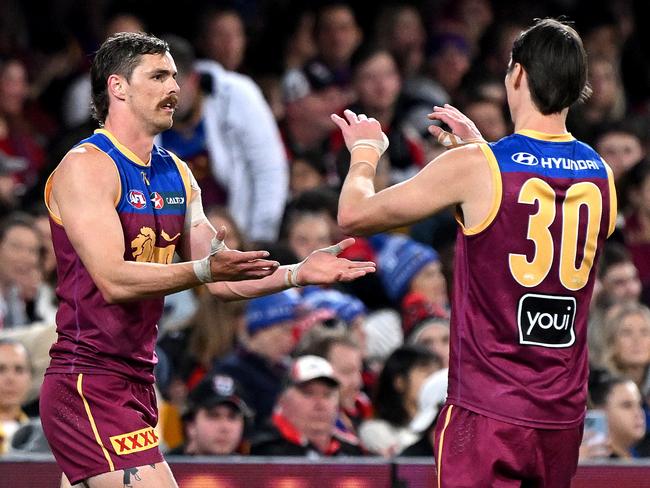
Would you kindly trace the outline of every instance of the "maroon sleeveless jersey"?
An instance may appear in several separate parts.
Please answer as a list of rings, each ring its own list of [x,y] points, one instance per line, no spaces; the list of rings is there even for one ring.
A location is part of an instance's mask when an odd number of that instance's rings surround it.
[[[448,401],[491,418],[535,428],[559,429],[575,427],[582,421],[586,407],[588,360],[586,341],[589,307],[596,272],[595,265],[606,238],[614,229],[616,210],[615,192],[610,170],[594,150],[568,135],[551,136],[532,131],[522,131],[492,144],[480,146],[491,166],[495,197],[490,214],[484,222],[473,228],[460,228],[457,235],[452,312]]]
[[[157,336],[157,323],[163,311],[163,298],[149,298],[126,303],[110,304],[106,302],[68,238],[64,222],[50,212],[50,222],[57,263],[58,282],[56,292],[60,303],[56,318],[58,338],[50,350],[51,362],[46,373],[82,373],[101,374],[114,373],[136,381],[150,383],[154,381],[153,368],[157,360],[154,350]],[[149,164],[144,164],[130,151],[119,143],[108,131],[100,130],[78,144],[92,146],[106,153],[115,163],[120,177],[121,191],[116,207],[123,229],[125,248],[124,259],[128,261],[166,263],[171,263],[183,229],[189,189],[186,171],[179,160],[163,149],[154,146]],[[47,204],[52,188],[48,179],[45,196]],[[101,236],[97,236],[97,243],[101,246]]]

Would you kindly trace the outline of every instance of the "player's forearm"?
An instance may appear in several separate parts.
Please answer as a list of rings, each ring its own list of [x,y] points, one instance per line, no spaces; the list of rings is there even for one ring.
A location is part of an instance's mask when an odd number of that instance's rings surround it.
[[[233,301],[258,297],[264,295],[279,292],[291,287],[288,278],[289,266],[281,266],[271,275],[260,279],[232,282],[217,282],[208,284],[207,286],[210,292],[221,300],[228,301]]]
[[[145,263],[125,261],[112,265],[102,272],[95,272],[93,278],[105,300],[110,303],[118,303],[163,296],[193,287],[202,284],[194,272],[192,262],[169,264]]]
[[[346,235],[361,235],[372,233],[381,218],[375,208],[375,195],[374,180],[377,157],[369,151],[364,152],[356,151],[352,154],[349,171],[344,182],[339,199],[339,204],[337,220],[339,225]]]

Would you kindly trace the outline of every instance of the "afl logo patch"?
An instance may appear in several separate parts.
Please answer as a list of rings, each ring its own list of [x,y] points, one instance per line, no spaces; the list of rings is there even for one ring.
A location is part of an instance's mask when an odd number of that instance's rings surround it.
[[[530,166],[534,166],[538,164],[538,158],[530,153],[523,152],[519,152],[512,155],[512,160],[516,163],[525,165]]]
[[[141,209],[145,208],[147,204],[146,199],[144,193],[138,190],[130,190],[128,194],[128,201],[133,207],[137,209]]]
[[[162,196],[158,193],[156,192],[152,192],[150,196],[150,199],[155,209],[162,209],[164,206],[164,200]]]

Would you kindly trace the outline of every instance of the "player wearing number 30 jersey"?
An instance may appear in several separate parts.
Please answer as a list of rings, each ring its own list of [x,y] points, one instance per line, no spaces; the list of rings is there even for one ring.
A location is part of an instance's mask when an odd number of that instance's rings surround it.
[[[587,317],[595,278],[595,265],[605,240],[615,225],[616,201],[611,172],[595,150],[573,138],[565,127],[569,106],[589,95],[586,54],[579,35],[571,27],[553,19],[542,20],[520,34],[514,43],[505,81],[509,107],[516,133],[493,144],[486,144],[473,123],[452,106],[436,107],[429,117],[449,125],[453,135],[434,125],[428,130],[451,150],[437,157],[413,178],[375,194],[373,181],[377,162],[386,148],[379,123],[369,115],[345,111],[346,120],[335,115],[331,118],[339,126],[351,155],[350,168],[341,192],[338,219],[343,230],[351,234],[368,234],[408,224],[429,216],[447,206],[457,205],[459,226],[456,248],[452,303],[448,398],[436,424],[435,449],[438,487],[537,487],[568,488],[576,469],[586,406],[588,363],[586,344]]]

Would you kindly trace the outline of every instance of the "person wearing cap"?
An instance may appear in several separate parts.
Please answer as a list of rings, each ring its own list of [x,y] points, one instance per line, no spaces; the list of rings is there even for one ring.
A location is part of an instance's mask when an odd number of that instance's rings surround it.
[[[364,367],[362,349],[350,330],[339,328],[314,327],[301,340],[298,350],[305,355],[311,354],[325,358],[332,366],[335,375],[340,383],[339,394],[340,404],[336,427],[343,434],[357,436],[357,429],[361,422],[371,417],[372,413],[372,405],[367,395],[362,391]]]
[[[256,413],[255,426],[260,427],[271,414],[278,395],[282,389],[282,384],[289,362],[289,355],[295,347],[294,328],[302,313],[300,294],[295,290],[286,290],[282,292],[254,299],[247,302],[245,316],[247,338],[240,347],[215,365],[214,371],[232,376],[242,386],[244,399]]]
[[[362,449],[347,435],[344,440],[335,427],[339,403],[339,383],[329,362],[320,356],[306,355],[296,358],[286,378],[285,388],[278,401],[270,423],[252,440],[251,455],[296,456],[303,456],[311,458],[338,456],[358,456],[363,454]]]
[[[244,438],[246,424],[253,414],[243,399],[233,378],[229,376],[217,374],[206,378],[189,393],[187,407],[183,419],[186,441],[183,445],[169,452],[170,455],[222,455],[247,454],[249,446]]]

